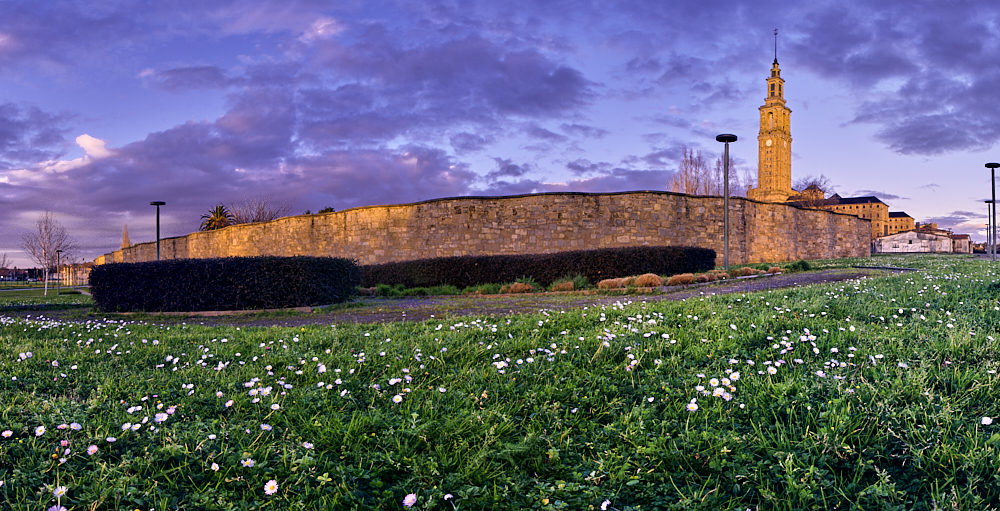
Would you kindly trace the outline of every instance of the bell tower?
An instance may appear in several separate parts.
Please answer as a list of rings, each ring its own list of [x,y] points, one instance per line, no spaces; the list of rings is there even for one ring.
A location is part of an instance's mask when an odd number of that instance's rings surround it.
[[[791,189],[791,159],[790,110],[785,103],[783,87],[784,83],[775,51],[775,57],[767,83],[767,94],[764,105],[760,107],[760,128],[758,138],[759,152],[757,188],[748,191],[748,198],[769,202],[783,202],[796,193]]]

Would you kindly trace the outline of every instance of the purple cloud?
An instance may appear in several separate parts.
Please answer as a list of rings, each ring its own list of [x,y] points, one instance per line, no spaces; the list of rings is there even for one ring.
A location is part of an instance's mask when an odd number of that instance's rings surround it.
[[[65,153],[67,145],[64,135],[68,132],[67,124],[73,116],[69,114],[61,113],[56,114],[45,112],[36,107],[23,106],[8,102],[0,104],[0,169],[10,169],[31,166],[44,161],[55,159]]]

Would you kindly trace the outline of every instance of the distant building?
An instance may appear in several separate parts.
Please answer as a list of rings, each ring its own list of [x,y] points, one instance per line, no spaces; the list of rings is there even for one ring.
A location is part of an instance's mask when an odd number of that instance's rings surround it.
[[[951,237],[945,234],[915,231],[904,232],[877,238],[872,243],[873,253],[953,253],[953,245]]]
[[[888,234],[894,234],[915,229],[916,223],[914,219],[904,212],[889,212],[888,229]]]
[[[973,252],[971,236],[967,234],[955,234],[951,236],[953,247],[953,253],[966,253],[970,254]]]
[[[972,241],[969,234],[953,234],[945,230],[925,228],[925,229],[912,230],[881,237],[874,240],[872,244],[872,253],[972,253]]]

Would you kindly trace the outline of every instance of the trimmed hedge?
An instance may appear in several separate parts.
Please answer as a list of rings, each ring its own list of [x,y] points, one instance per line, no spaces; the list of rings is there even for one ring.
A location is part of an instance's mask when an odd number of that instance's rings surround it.
[[[561,252],[549,254],[464,256],[426,259],[411,261],[361,266],[362,278],[364,287],[372,287],[381,284],[393,285],[401,284],[407,287],[427,287],[448,284],[461,288],[483,284],[512,282],[521,277],[532,277],[545,288],[554,281],[569,275],[582,274],[591,282],[598,282],[607,278],[652,273],[663,275],[704,271],[714,268],[716,255],[715,250],[693,247],[659,246],[643,246]]]
[[[172,311],[251,310],[320,305],[343,302],[353,293],[360,282],[360,271],[355,261],[341,258],[295,256],[291,257],[262,256],[207,259],[186,259],[136,263],[114,263],[95,266],[90,273],[91,290],[96,309],[108,312],[145,311],[149,312]]]

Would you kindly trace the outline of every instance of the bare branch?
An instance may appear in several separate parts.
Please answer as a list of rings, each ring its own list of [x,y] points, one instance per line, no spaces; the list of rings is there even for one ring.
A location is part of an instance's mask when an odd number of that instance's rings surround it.
[[[239,224],[270,221],[285,216],[289,212],[290,207],[287,203],[281,202],[276,204],[272,202],[272,196],[259,196],[244,200],[242,204],[238,203],[231,203],[229,209],[234,219],[233,224]]]
[[[56,266],[59,256],[59,252],[66,252],[68,257],[71,251],[76,249],[76,245],[68,236],[64,227],[55,219],[50,211],[46,211],[36,222],[36,231],[25,233],[22,238],[22,249],[32,260],[43,268],[45,274],[46,288],[47,295],[48,274]]]
[[[4,270],[8,269],[12,262],[12,261],[5,252],[4,254],[0,254],[0,270]]]

